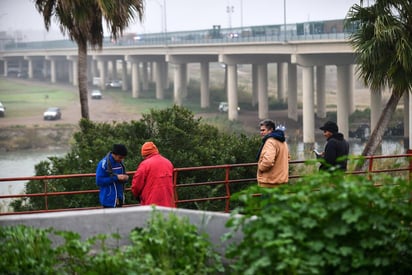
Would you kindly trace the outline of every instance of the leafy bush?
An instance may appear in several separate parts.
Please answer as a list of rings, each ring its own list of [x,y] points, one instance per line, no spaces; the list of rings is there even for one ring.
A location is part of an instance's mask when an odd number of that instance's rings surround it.
[[[228,250],[227,257],[234,260],[233,269],[235,273],[249,274],[409,274],[412,270],[412,205],[410,201],[411,182],[393,177],[378,177],[370,180],[362,176],[346,176],[342,174],[325,172],[310,175],[302,179],[295,185],[285,185],[278,188],[266,189],[254,187],[236,196],[244,205],[232,214],[242,213],[241,218],[233,216],[227,224],[233,230],[243,230],[244,238],[241,242],[233,244]],[[251,196],[261,192],[262,197]],[[379,187],[373,185],[377,182],[383,185]]]
[[[137,121],[118,123],[96,123],[86,120],[80,120],[80,130],[74,134],[74,140],[69,153],[60,158],[54,157],[35,166],[36,175],[54,175],[88,173],[94,173],[98,162],[111,150],[113,143],[122,143],[126,145],[129,151],[125,164],[128,171],[134,171],[142,159],[140,151],[141,146],[145,141],[150,140],[156,144],[161,154],[171,160],[175,167],[189,167],[253,162],[255,155],[260,143],[260,138],[243,136],[237,133],[231,134],[219,132],[217,128],[204,123],[186,108],[175,106],[162,110],[153,110],[148,114],[143,114],[143,118]],[[75,196],[71,195],[51,197],[48,198],[48,209],[54,209],[99,206],[98,195],[93,194]],[[47,185],[48,191],[69,191],[96,190],[95,178],[76,178],[68,179],[49,180]],[[178,190],[180,199],[207,197],[207,194],[215,193],[224,195],[224,187],[183,188]],[[28,199],[22,199],[16,200],[11,204],[15,211],[36,210],[45,208],[45,202],[43,197],[32,197]],[[179,174],[179,183],[200,182],[216,180],[217,173],[198,173]],[[26,194],[44,192],[44,181],[30,181],[26,186]],[[231,174],[231,178],[251,178],[255,176],[256,170],[239,170]],[[184,208],[203,209],[214,210],[214,205],[205,205],[187,204]],[[126,203],[136,203],[130,192],[126,192]],[[236,188],[241,189],[248,185],[243,185]],[[130,183],[125,187],[130,187]]]
[[[188,219],[176,217],[172,212],[166,220],[160,212],[154,211],[146,227],[131,232],[132,245],[120,247],[110,247],[105,244],[108,237],[119,238],[116,234],[109,236],[101,234],[82,242],[79,234],[67,231],[56,231],[52,229],[37,229],[21,225],[13,227],[0,227],[0,234],[2,261],[0,261],[0,269],[7,274],[153,274],[215,274],[223,271],[220,256],[213,248],[206,234],[200,234],[195,226],[189,223]],[[64,243],[54,248],[49,238],[58,236],[64,238]]]

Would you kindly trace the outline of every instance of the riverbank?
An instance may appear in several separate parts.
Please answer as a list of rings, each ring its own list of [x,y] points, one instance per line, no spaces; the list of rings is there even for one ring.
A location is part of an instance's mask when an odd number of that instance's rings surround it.
[[[39,126],[3,127],[0,132],[0,151],[4,152],[21,150],[34,149],[69,148],[73,135],[78,129],[78,127],[74,125],[65,125],[63,126]]]

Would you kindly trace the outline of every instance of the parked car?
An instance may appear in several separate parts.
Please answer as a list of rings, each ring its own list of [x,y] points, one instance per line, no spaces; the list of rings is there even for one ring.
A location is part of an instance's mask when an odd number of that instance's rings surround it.
[[[4,105],[0,102],[0,117],[4,117],[5,115],[5,109],[6,109]]]
[[[120,80],[113,80],[111,81],[110,81],[106,83],[106,87],[117,88],[121,88],[122,86],[122,81]]]
[[[219,106],[218,108],[219,112],[228,112],[228,103],[226,102],[220,102]],[[238,105],[237,110],[238,111],[240,111],[240,107]]]
[[[102,99],[103,96],[100,90],[92,90],[91,97],[93,99]]]
[[[61,115],[62,116],[60,108],[56,107],[50,107],[43,113],[44,120],[56,120],[61,119]]]

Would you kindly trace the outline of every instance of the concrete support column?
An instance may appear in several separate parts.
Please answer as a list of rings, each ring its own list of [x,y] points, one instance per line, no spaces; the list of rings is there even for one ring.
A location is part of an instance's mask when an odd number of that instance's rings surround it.
[[[258,115],[259,119],[265,119],[269,118],[269,109],[267,83],[268,85],[268,74],[267,63],[263,63],[258,65]]]
[[[326,104],[325,83],[325,66],[317,66],[316,69],[316,111],[317,117],[322,118],[326,118]]]
[[[56,83],[57,79],[56,74],[56,60],[52,58],[50,60],[50,74],[51,80],[50,78],[52,84]]]
[[[112,73],[111,71],[112,78],[113,80],[117,80],[118,79],[117,72],[118,74],[117,69],[117,60],[115,59],[113,59],[111,63],[112,63]]]
[[[298,104],[297,83],[297,65],[295,64],[289,64],[288,67],[288,99],[287,97],[288,103],[288,118],[289,118],[295,121],[298,121]]]
[[[349,96],[352,76],[351,71],[349,65],[341,65],[337,67],[337,122],[340,132],[347,138],[349,135],[349,113],[350,109],[349,102]]]
[[[286,81],[286,77],[287,77],[286,73],[287,67],[287,63],[280,62],[282,63],[277,63],[277,86],[278,98],[277,98],[279,102],[284,102],[285,98],[286,88],[285,89]]]
[[[355,80],[355,66],[353,65],[348,65],[349,75],[349,84],[348,82],[349,88],[348,93],[348,97],[349,103],[348,101],[349,107],[349,114],[351,114],[355,112],[356,107],[354,101],[354,97],[355,83],[354,78]]]
[[[370,127],[372,131],[376,126],[378,122],[381,115],[382,110],[381,105],[382,107],[382,91],[380,90],[375,90],[370,92],[370,103],[371,109],[370,120],[371,118]]]
[[[183,73],[185,64],[175,64],[174,83],[174,103],[179,106],[182,106],[183,100],[183,87],[185,82],[184,80]]]
[[[238,105],[237,84],[237,64],[227,64],[228,74],[228,92],[227,90],[228,96],[228,119],[233,121],[238,119],[238,111],[237,109]]]
[[[73,58],[71,63],[72,69],[72,82],[73,86],[77,86],[76,87],[79,85],[78,80],[78,64],[77,57],[75,58]]]
[[[208,61],[204,61],[200,63],[201,75],[200,84],[201,104],[201,108],[206,108],[210,107],[210,101],[209,82],[209,63]]]
[[[148,90],[149,86],[149,81],[148,76],[149,78],[148,71],[148,67],[149,69],[148,62],[143,62],[142,65],[142,76],[143,90],[146,91]]]
[[[101,90],[106,90],[106,85],[105,85],[107,81],[107,61],[103,59],[99,59],[101,60],[98,60],[98,64],[100,75],[99,74],[101,81],[100,86]]]
[[[4,76],[7,77],[8,75],[8,61],[6,60],[5,59],[3,64],[4,68]]]
[[[256,64],[252,64],[252,106],[255,107],[258,103],[258,65]]]
[[[187,90],[188,82],[188,76],[187,63],[184,63],[182,67],[181,66],[182,84],[182,94],[183,98],[187,98],[188,94],[188,88]]]
[[[169,89],[170,85],[169,76],[168,77],[169,73],[169,63],[167,62],[166,61],[163,65],[163,74],[164,80],[163,78],[164,84],[163,83],[164,89]]]
[[[27,58],[28,62],[28,77],[29,79],[33,79],[33,59],[31,58]]]
[[[139,80],[139,62],[137,61],[132,61],[132,70],[131,74],[132,82],[132,96],[133,98],[137,98],[140,96],[141,92]]]
[[[304,66],[306,67],[302,67],[302,88],[303,96],[302,94],[303,110],[303,143],[315,143],[314,127],[315,129],[314,110],[314,97],[313,99],[314,91],[313,92],[314,84],[314,74],[313,67],[308,67]]]
[[[72,83],[73,85],[73,67],[72,63],[68,63],[69,70],[68,73],[68,77],[69,83]]]
[[[97,66],[97,62],[96,61],[92,59],[90,63],[91,69],[92,78],[95,77],[97,77],[99,74]]]
[[[127,62],[124,60],[121,61],[122,71],[122,89],[123,91],[127,91],[128,89],[128,85],[129,83],[127,75],[128,75],[127,72]]]
[[[155,66],[155,73],[156,91],[156,99],[164,99],[164,88],[163,83],[164,85],[163,68],[163,63],[162,61],[158,61],[154,64]]]

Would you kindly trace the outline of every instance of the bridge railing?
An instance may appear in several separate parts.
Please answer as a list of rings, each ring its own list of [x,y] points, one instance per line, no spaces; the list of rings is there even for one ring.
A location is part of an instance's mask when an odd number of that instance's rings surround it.
[[[235,178],[230,175],[236,169],[256,169],[256,163],[246,163],[242,164],[231,164],[211,166],[176,168],[174,169],[173,184],[176,207],[184,208],[189,204],[197,206],[203,203],[212,203],[221,207],[217,211],[229,213],[231,209],[230,200],[233,190],[237,190],[235,185],[246,184],[256,184],[256,178]],[[100,206],[79,208],[49,209],[48,204],[49,197],[60,196],[91,194],[98,196],[98,189],[77,191],[50,191],[48,187],[50,180],[59,179],[88,178],[96,177],[94,173],[88,174],[75,174],[25,177],[4,178],[0,178],[0,184],[7,182],[30,181],[43,181],[43,192],[31,194],[18,194],[0,195],[0,203],[4,200],[38,197],[44,197],[44,209],[18,212],[7,211],[2,211],[0,215],[9,215],[64,211],[83,210],[101,208]],[[412,179],[412,151],[410,150],[407,154],[389,155],[380,155],[364,157],[365,161],[370,162],[366,171],[348,171],[347,174],[356,174],[371,177],[375,174],[380,174],[384,173],[402,177]],[[295,160],[290,162],[290,168],[289,183],[293,184],[298,179],[309,172],[317,170],[316,161]],[[222,171],[219,178],[209,180],[205,182],[194,182],[184,183],[180,182],[180,178],[184,173],[203,172],[208,171]],[[194,190],[205,187],[221,186],[223,190],[218,194],[213,192],[213,187],[206,193],[192,191],[190,198],[180,198],[180,190],[191,188]],[[139,204],[128,204],[123,207],[137,206]],[[352,162],[360,159],[360,157],[349,160]],[[132,176],[135,171],[129,171],[128,174]],[[125,189],[130,192],[130,187]]]
[[[178,45],[185,44],[221,44],[251,42],[280,42],[291,41],[314,40],[345,40],[356,28],[356,26],[351,27],[345,26],[344,19],[335,19],[337,20],[314,21],[309,22],[272,25],[248,26],[233,28],[221,28],[217,25],[210,29],[183,31],[156,33],[131,33],[125,34],[115,41],[109,37],[105,37],[103,41],[103,48],[112,47],[128,47]],[[65,40],[22,42],[18,42],[11,40],[5,43],[5,51],[45,49],[60,49],[77,48],[76,43],[67,39]]]

